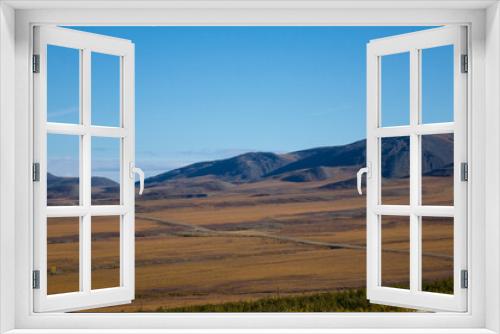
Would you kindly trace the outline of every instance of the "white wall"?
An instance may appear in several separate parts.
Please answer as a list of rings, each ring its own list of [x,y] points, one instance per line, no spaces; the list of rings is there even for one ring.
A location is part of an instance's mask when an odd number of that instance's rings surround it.
[[[13,9],[3,3],[0,3],[0,119],[0,243],[0,274],[3,278],[0,282],[0,333],[14,328],[14,256],[14,244],[6,241],[14,239],[13,228],[7,228],[7,224],[15,221],[13,212],[15,179],[14,174],[14,153],[15,149],[14,140],[14,82],[8,82],[14,75],[14,40],[15,14]]]
[[[500,254],[500,246],[499,242],[500,234],[500,161],[499,157],[500,147],[500,36],[500,6],[496,4],[488,8],[486,24],[486,56],[485,60],[486,72],[486,85],[485,89],[486,99],[486,157],[487,161],[485,174],[487,178],[486,187],[485,219],[489,231],[486,235],[486,253],[493,252]],[[500,288],[495,282],[499,282],[500,268],[500,263],[488,260],[485,269],[486,286],[496,287],[486,292],[486,327],[496,332],[500,332]]]

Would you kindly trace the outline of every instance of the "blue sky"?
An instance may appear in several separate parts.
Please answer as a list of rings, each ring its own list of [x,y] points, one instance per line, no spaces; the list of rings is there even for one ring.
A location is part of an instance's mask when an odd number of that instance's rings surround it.
[[[151,175],[199,161],[225,158],[249,151],[287,152],[321,146],[345,144],[365,137],[366,45],[369,40],[424,29],[416,27],[86,27],[81,30],[129,39],[136,44],[136,164]],[[48,106],[49,120],[74,122],[78,114],[78,84],[77,57],[68,50],[55,50],[49,61],[49,93]],[[429,51],[423,62],[423,105],[425,122],[448,120],[451,110],[450,67],[443,66],[443,60],[450,55],[448,47]],[[118,96],[118,62],[114,57],[93,54],[92,120],[94,124],[113,125],[117,124]],[[408,103],[406,55],[398,55],[383,61],[384,88],[383,105],[385,111],[383,125],[397,125],[405,122]],[[95,148],[95,174],[115,178],[116,173],[106,166],[113,164],[105,144]],[[49,140],[49,160],[76,158],[74,151]],[[68,175],[78,173],[73,169],[54,163],[53,173]]]

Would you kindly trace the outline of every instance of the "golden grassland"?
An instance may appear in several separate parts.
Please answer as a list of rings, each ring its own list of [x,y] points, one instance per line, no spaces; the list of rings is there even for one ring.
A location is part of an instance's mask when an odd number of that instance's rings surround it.
[[[111,312],[134,312],[146,310],[167,310],[175,309],[187,312],[203,305],[219,305],[230,303],[250,303],[271,298],[291,298],[312,296],[365,286],[365,247],[366,241],[365,196],[357,196],[354,189],[320,189],[328,181],[296,183],[277,181],[265,181],[234,186],[224,191],[208,192],[206,197],[147,200],[138,200],[136,208],[136,298],[131,304],[105,308],[92,311]],[[68,292],[78,290],[78,219],[49,219],[48,228],[48,293]],[[92,288],[112,287],[119,284],[119,222],[117,217],[94,217],[92,221]],[[382,217],[383,283],[393,287],[407,285],[409,272],[409,229],[407,217]],[[452,274],[453,225],[451,221],[442,218],[423,220],[423,275],[425,280],[431,281],[447,279]],[[448,203],[452,192],[448,178],[425,177],[424,195],[427,205]],[[383,203],[400,203],[407,189],[407,179],[384,183]]]

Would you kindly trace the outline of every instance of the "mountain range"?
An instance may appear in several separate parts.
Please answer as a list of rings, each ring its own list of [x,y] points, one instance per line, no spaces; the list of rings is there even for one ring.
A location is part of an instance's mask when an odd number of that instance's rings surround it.
[[[343,181],[330,187],[350,187],[354,185],[353,180],[355,171],[366,163],[366,140],[361,140],[345,145],[315,148],[282,154],[267,152],[251,152],[225,159],[195,163],[187,166],[162,173],[145,180],[146,187],[154,187],[170,184],[175,184],[180,188],[187,184],[191,186],[199,183],[201,188],[216,190],[237,184],[255,182],[266,180],[278,180],[286,182],[305,182],[325,180],[340,174],[344,175]],[[441,176],[450,176],[453,172],[453,134],[448,134],[422,136],[422,175]],[[404,137],[382,138],[382,176],[386,178],[407,178],[409,173],[409,137]],[[71,193],[77,191],[78,179],[69,177],[59,177],[48,173],[48,193]],[[92,187],[101,188],[107,191],[118,186],[117,182],[101,177],[92,177]]]
[[[302,182],[322,180],[330,177],[332,169],[347,168],[358,168],[366,164],[366,140],[361,140],[346,145],[314,148],[305,150],[282,154],[267,152],[250,152],[226,159],[196,163],[151,177],[145,180],[146,185],[155,185],[174,180],[188,179],[205,176],[211,176],[219,180],[232,183],[243,183],[260,181],[271,178],[294,182]],[[453,134],[448,134],[424,136],[422,146],[422,171],[424,175],[437,175],[444,176],[451,175],[453,163]],[[382,176],[386,178],[404,178],[409,176],[409,137],[395,137],[393,138],[383,138],[381,147],[382,155]]]

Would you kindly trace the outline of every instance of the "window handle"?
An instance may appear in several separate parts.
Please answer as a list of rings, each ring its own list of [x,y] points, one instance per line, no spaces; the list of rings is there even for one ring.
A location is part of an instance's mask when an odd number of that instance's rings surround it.
[[[367,175],[367,178],[370,177],[370,163],[367,163],[367,167],[364,167],[358,170],[357,175],[357,188],[359,195],[361,195],[363,194],[362,189],[362,175],[365,174]]]
[[[139,168],[135,166],[134,162],[131,162],[130,165],[130,177],[133,179],[135,179],[135,175],[136,173],[139,177],[139,185],[140,183],[139,195],[143,195],[142,194],[144,190],[144,178],[145,180],[144,172]]]

